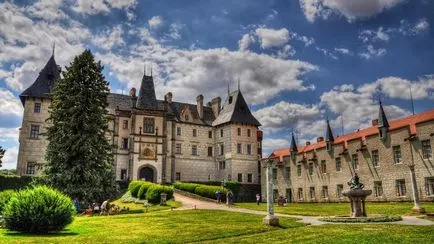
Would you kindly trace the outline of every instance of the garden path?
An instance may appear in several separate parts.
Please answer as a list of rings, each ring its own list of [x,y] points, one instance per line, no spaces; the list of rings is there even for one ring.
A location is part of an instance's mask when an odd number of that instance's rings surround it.
[[[182,207],[175,209],[178,210],[205,209],[212,210],[220,210],[245,213],[260,215],[265,215],[268,213],[266,211],[262,211],[254,210],[239,208],[230,208],[224,204],[219,204],[212,202],[204,201],[192,198],[176,193],[174,194],[175,200],[180,202],[184,205]],[[304,223],[312,225],[335,224],[345,224],[343,223],[337,223],[323,222],[318,219],[322,217],[312,216],[290,215],[285,214],[275,213],[276,216],[283,217],[288,217],[300,219],[298,222]],[[384,224],[391,224],[414,225],[434,225],[434,222],[427,220],[418,218],[414,216],[402,216],[402,220],[397,222],[381,223]]]

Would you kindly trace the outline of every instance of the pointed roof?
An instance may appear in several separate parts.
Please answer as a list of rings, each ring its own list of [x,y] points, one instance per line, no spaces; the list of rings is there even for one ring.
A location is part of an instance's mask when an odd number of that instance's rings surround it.
[[[389,127],[389,124],[383,108],[382,103],[380,100],[379,114],[378,117],[378,127]]]
[[[329,120],[327,120],[327,125],[326,138],[326,142],[333,142],[334,140],[334,138],[332,130],[330,126]]]
[[[54,52],[44,67],[40,72],[37,78],[32,85],[22,92],[19,97],[23,105],[26,97],[45,98],[50,98],[50,92],[54,86],[54,82],[59,78],[60,74],[60,67],[56,63],[54,57]]]
[[[246,102],[240,90],[229,93],[222,110],[216,119],[212,124],[212,126],[216,126],[231,122],[259,126],[261,125],[257,119],[252,115]]]
[[[136,107],[140,109],[157,109],[157,101],[154,87],[153,76],[148,76],[144,73],[141,84],[137,101]]]
[[[296,142],[295,140],[294,133],[292,133],[291,140],[290,150],[291,152],[295,152],[296,154],[297,150],[298,152]]]

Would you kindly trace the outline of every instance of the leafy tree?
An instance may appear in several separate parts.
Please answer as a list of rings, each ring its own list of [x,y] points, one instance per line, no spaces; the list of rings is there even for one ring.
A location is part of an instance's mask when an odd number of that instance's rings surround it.
[[[0,145],[0,167],[2,167],[2,159],[6,151],[7,150],[3,149]]]
[[[115,180],[114,163],[111,147],[106,136],[106,132],[108,128],[107,96],[109,92],[108,83],[102,73],[103,67],[100,62],[96,62],[90,50],[85,50],[82,54],[76,56],[71,64],[62,73],[62,77],[57,80],[51,94],[52,98],[49,121],[51,125],[47,130],[47,138],[49,142],[46,153],[46,163],[45,173],[47,183],[66,193],[73,199],[78,198],[83,204],[96,200],[100,201],[114,196],[117,191],[117,185]]]

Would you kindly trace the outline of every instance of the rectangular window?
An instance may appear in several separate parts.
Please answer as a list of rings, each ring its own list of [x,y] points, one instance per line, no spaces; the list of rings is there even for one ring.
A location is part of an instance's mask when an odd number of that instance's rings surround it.
[[[35,103],[34,106],[34,113],[40,113],[41,109],[41,103]]]
[[[247,144],[247,154],[250,155],[251,155],[251,144]]]
[[[396,192],[397,196],[406,196],[406,189],[405,180],[403,179],[398,179],[400,180],[396,180]]]
[[[124,149],[128,149],[128,138],[122,138],[122,147],[120,148]]]
[[[123,181],[127,180],[127,170],[125,169],[121,169],[121,172],[120,179]]]
[[[176,172],[176,181],[181,181],[181,173],[180,172]]]
[[[422,149],[422,153],[423,159],[432,159],[432,150],[430,142],[430,140],[423,140],[425,141],[421,141]]]
[[[272,171],[273,180],[277,180],[277,168],[273,168]]]
[[[357,154],[353,154],[352,157],[352,166],[354,170],[358,170],[359,169],[359,165],[358,156]]]
[[[237,128],[237,132],[238,136],[241,136],[241,128]]]
[[[321,173],[324,174],[328,173],[327,172],[326,165],[326,161],[324,160],[322,160],[321,163],[320,167],[321,166],[320,170],[321,168]]]
[[[36,172],[36,163],[32,162],[29,162],[27,163],[26,174],[30,175],[34,175]]]
[[[143,134],[144,133],[154,133],[154,128],[155,122],[154,118],[144,118]]]
[[[220,144],[220,155],[224,155],[224,144]]]
[[[378,150],[373,150],[371,154],[373,167],[379,167],[379,154]]]
[[[212,131],[209,131],[208,134],[209,138],[210,138],[214,137],[211,135],[213,135]]]
[[[212,157],[213,155],[213,147],[208,147],[208,157]]]
[[[197,130],[195,129],[193,129],[192,133],[193,137],[197,137]]]
[[[298,198],[298,200],[301,200],[299,201],[303,200],[303,189],[302,188],[298,188],[297,194]]]
[[[242,153],[242,144],[238,143],[237,146],[237,153],[240,154]]]
[[[220,136],[223,137],[223,129],[221,129],[220,132]]]
[[[192,145],[192,155],[197,156],[198,155],[197,146],[198,145]]]
[[[342,195],[343,190],[343,186],[342,184],[338,184],[336,190],[336,197],[339,198],[343,198],[343,193]]]
[[[425,177],[425,181],[426,195],[429,196],[434,196],[434,177],[427,177],[426,179]]]
[[[128,129],[128,120],[123,120],[123,129]]]
[[[288,180],[290,179],[290,167],[285,167],[285,179]]]
[[[181,143],[176,143],[175,148],[175,153],[177,154],[181,154]]]
[[[310,187],[309,189],[309,193],[310,199],[315,199],[315,188],[314,187]]]
[[[336,166],[336,170],[337,172],[341,172],[342,171],[342,167],[341,158],[339,157],[338,156],[335,160]]]
[[[253,183],[253,176],[251,173],[247,175],[248,179],[247,177],[247,182],[251,183],[252,181]]]
[[[219,164],[219,170],[224,170],[225,168],[225,161],[220,161]]]
[[[394,163],[397,164],[402,162],[401,152],[400,147],[398,144],[397,146],[393,146],[393,155]]]
[[[313,175],[313,163],[309,163],[308,168],[309,175]]]
[[[31,139],[38,139],[39,135],[39,133],[40,125],[33,125],[32,123],[31,127],[30,136]]]
[[[322,186],[321,197],[324,198],[328,198],[328,186]]]
[[[297,175],[300,176],[301,176],[302,166],[301,165],[297,165]]]
[[[374,181],[374,196],[377,197],[382,197],[383,194],[382,181]]]
[[[251,130],[249,129],[247,129],[247,136],[250,137],[251,137]]]
[[[181,136],[181,127],[177,127],[176,130],[176,132],[177,136]]]
[[[228,174],[228,176],[227,180],[230,181],[232,180],[231,174]]]
[[[243,178],[241,173],[239,173],[238,176],[237,180],[238,178],[238,182],[242,182],[242,178]]]

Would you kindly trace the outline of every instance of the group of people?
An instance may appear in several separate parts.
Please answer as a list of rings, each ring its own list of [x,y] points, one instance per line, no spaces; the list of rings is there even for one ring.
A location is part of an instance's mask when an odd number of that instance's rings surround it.
[[[232,191],[230,189],[226,194],[226,202],[229,208],[231,208],[233,203],[234,195]],[[216,195],[217,203],[220,204],[222,200],[223,194],[222,192],[218,191],[217,190]]]
[[[105,215],[110,215],[114,214],[127,213],[129,212],[129,208],[127,208],[124,206],[121,210],[119,205],[115,204],[111,204],[110,205],[109,200],[105,200],[101,205],[97,202],[95,200],[92,204],[88,204],[87,210],[86,208],[83,212],[81,212],[79,200],[75,198],[73,202],[76,209],[77,213],[81,213],[88,216],[92,216],[96,214]]]

